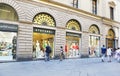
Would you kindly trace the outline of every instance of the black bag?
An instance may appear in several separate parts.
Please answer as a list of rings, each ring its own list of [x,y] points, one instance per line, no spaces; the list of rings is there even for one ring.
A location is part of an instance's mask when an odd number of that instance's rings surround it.
[[[52,51],[50,46],[47,46],[46,48],[46,52],[49,53],[53,52]]]
[[[49,53],[53,52],[52,51],[50,46],[49,49]]]

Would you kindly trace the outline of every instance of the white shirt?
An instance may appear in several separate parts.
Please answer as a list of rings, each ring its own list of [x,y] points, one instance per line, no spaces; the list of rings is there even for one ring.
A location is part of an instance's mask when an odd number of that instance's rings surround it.
[[[107,55],[111,55],[112,52],[110,47],[109,49],[108,47],[107,51]]]

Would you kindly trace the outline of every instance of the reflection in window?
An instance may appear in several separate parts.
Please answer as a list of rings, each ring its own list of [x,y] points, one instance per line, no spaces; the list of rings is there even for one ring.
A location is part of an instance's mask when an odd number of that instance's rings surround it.
[[[73,0],[73,7],[78,8],[78,0]]]
[[[15,10],[10,6],[6,4],[2,3],[0,3],[0,19],[7,20],[17,21],[18,20],[18,16]]]
[[[53,17],[48,14],[44,13],[39,13],[41,14],[36,15],[33,20],[33,24],[34,23],[42,25],[53,26],[55,26],[55,22],[53,18]]]
[[[92,0],[92,12],[93,14],[97,14],[97,0]]]

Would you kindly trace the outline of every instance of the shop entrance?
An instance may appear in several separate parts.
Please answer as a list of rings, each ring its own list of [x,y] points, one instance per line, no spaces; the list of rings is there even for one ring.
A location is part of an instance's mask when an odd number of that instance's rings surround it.
[[[109,38],[106,39],[107,45],[106,43],[107,47],[113,48],[114,50],[115,46],[115,40],[113,39],[107,39]]]
[[[66,38],[65,52],[66,55],[64,55],[68,58],[80,57],[80,47],[79,49],[80,45],[80,34],[69,33],[65,34],[67,35]]]
[[[47,42],[49,44],[52,50],[51,54],[50,55],[51,58],[55,57],[54,56],[54,41],[55,31],[54,30],[44,29],[38,28],[34,28],[33,39],[33,58],[44,58],[45,56],[45,49],[47,45]]]
[[[115,48],[115,31],[114,33],[113,29],[110,29],[108,32],[108,34],[106,38],[106,47],[109,47],[113,49]]]

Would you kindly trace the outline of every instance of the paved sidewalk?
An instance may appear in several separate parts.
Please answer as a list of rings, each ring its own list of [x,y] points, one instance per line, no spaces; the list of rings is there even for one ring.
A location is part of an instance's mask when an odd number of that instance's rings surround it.
[[[62,61],[56,60],[52,60],[48,62],[46,62],[43,60],[35,61],[19,62],[2,63],[0,63],[0,76],[120,76],[120,63],[116,62],[117,61],[113,61],[110,63],[106,61],[107,62],[101,62],[101,59],[99,58],[87,58],[83,59],[67,59]]]

